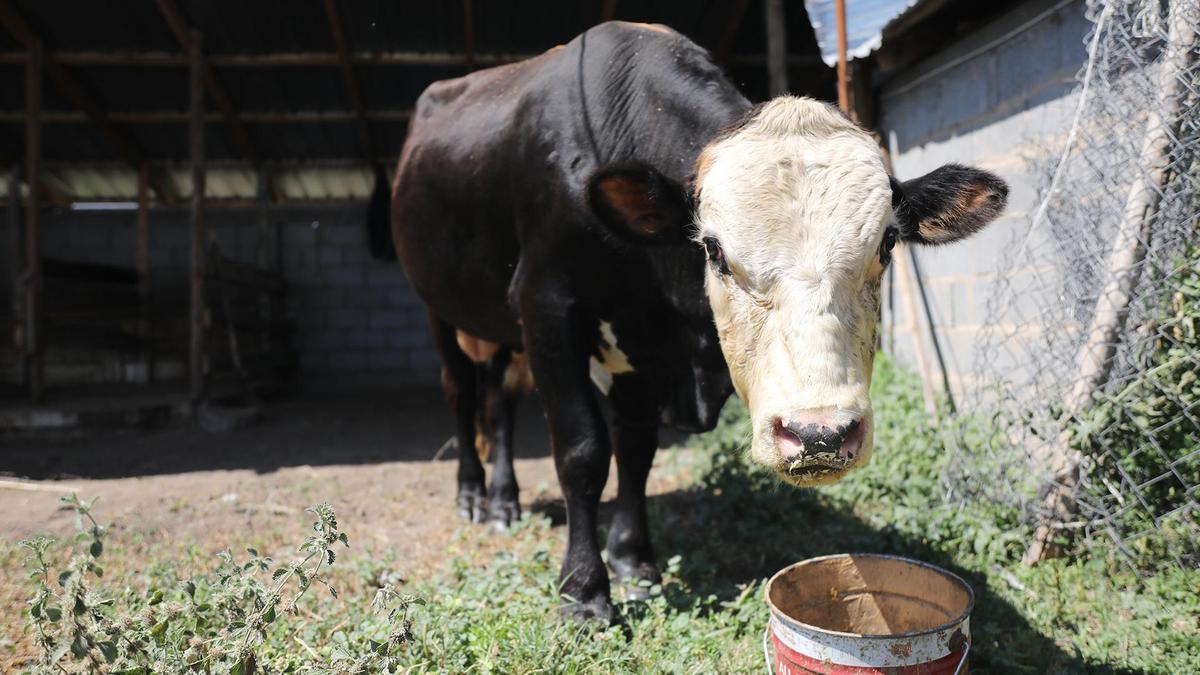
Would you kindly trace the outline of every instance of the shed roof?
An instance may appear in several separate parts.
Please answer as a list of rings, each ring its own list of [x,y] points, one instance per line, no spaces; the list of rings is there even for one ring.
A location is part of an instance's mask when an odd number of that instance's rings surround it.
[[[372,184],[372,164],[394,162],[404,141],[408,114],[421,91],[432,81],[459,76],[472,69],[523,58],[562,43],[604,18],[668,23],[714,53],[735,82],[751,99],[765,97],[766,86],[762,0],[587,0],[470,0],[398,3],[391,0],[131,0],[115,3],[80,2],[76,0],[0,0],[0,162],[16,165],[24,153],[26,51],[33,42],[43,44],[48,64],[79,85],[74,93],[49,72],[43,87],[43,152],[47,184],[74,200],[130,199],[136,192],[137,163],[145,161],[176,199],[189,195],[188,76],[186,52],[171,25],[171,13],[203,35],[203,53],[227,106],[208,87],[205,143],[210,166],[206,192],[213,198],[253,198],[259,166],[271,168],[276,199],[337,199],[366,197]],[[788,53],[792,81],[827,94],[832,82],[802,4],[787,5]],[[105,117],[119,139],[101,132],[80,95]],[[122,143],[136,155],[135,161],[119,150]],[[340,47],[351,67],[343,68]],[[340,44],[334,25],[341,24]]]
[[[845,0],[847,19],[847,55],[849,59],[863,58],[881,46],[884,28],[922,0]],[[823,61],[829,65],[835,65],[838,56],[837,31],[835,14],[836,0],[804,0],[819,45]]]

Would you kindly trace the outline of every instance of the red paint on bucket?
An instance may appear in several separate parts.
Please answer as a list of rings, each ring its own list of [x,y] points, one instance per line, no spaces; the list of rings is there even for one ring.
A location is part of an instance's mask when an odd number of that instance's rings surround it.
[[[775,667],[774,671],[776,675],[938,675],[950,675],[966,673],[966,668],[956,671],[962,658],[961,653],[952,653],[936,661],[910,666],[889,667],[885,668],[845,666],[818,661],[793,650],[786,646],[773,634],[771,638],[775,652]]]
[[[764,592],[772,614],[768,629],[774,649],[773,671],[782,675],[953,675],[966,673],[966,657],[970,646],[969,617],[975,599],[969,586],[958,576],[926,563],[893,556],[863,554],[826,556],[798,563],[782,570],[769,581]]]

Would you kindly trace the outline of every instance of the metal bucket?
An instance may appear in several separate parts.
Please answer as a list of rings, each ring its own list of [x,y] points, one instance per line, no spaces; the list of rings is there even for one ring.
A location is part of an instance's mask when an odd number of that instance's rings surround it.
[[[962,578],[932,565],[896,556],[869,554],[844,554],[814,558],[789,566],[771,577],[764,591],[771,615],[763,646],[768,668],[780,675],[818,674],[825,675],[946,675],[966,673],[970,643],[969,616],[974,604],[974,592]],[[774,645],[774,660],[769,657],[768,640]]]

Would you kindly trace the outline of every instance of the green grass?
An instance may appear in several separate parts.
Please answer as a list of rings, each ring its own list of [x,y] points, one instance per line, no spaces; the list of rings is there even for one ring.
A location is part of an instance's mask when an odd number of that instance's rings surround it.
[[[1144,578],[1101,549],[1026,569],[1017,560],[1030,534],[1016,512],[978,505],[944,506],[939,479],[949,455],[922,411],[919,383],[881,358],[876,370],[877,449],[871,465],[834,487],[795,491],[754,467],[744,455],[745,414],[736,400],[728,407],[717,430],[695,440],[696,452],[666,451],[658,471],[678,472],[683,488],[651,499],[651,519],[665,579],[647,602],[621,603],[621,627],[580,626],[557,617],[557,549],[564,532],[543,515],[533,515],[518,526],[506,551],[483,561],[470,552],[483,533],[465,527],[456,548],[468,553],[449,561],[444,575],[400,582],[405,563],[381,552],[346,551],[328,580],[343,591],[336,599],[316,585],[298,602],[298,614],[274,622],[265,632],[256,663],[267,672],[353,672],[349,665],[403,628],[403,635],[392,643],[395,667],[418,673],[763,672],[761,638],[767,615],[761,597],[762,580],[784,565],[806,557],[835,552],[889,552],[925,560],[958,572],[974,586],[972,673],[1200,673],[1200,570],[1169,569]],[[163,558],[94,583],[116,599],[111,614],[145,612],[159,590],[163,607],[186,604],[185,581],[203,559],[194,553],[182,561]],[[394,584],[425,603],[408,608],[407,623],[370,606],[377,587]],[[188,639],[187,621],[166,631],[163,639]],[[104,555],[122,556],[119,542]],[[201,583],[214,584],[211,572]]]

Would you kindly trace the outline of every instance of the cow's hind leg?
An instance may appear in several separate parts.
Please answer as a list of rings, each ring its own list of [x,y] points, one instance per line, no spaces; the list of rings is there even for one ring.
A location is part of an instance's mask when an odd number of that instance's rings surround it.
[[[456,438],[458,450],[458,461],[456,506],[459,517],[477,523],[485,522],[487,517],[487,499],[484,468],[475,448],[476,426],[476,415],[478,403],[478,366],[460,349],[454,328],[431,314],[430,322],[435,344],[443,359],[442,384],[456,419]]]
[[[661,582],[661,576],[657,568],[648,526],[646,508],[646,482],[657,449],[658,437],[657,407],[649,397],[647,384],[638,375],[620,375],[615,378],[609,394],[614,409],[613,443],[618,473],[618,493],[613,517],[607,541],[608,561],[616,579],[624,584],[629,598],[644,598],[648,594],[645,586]]]
[[[514,442],[513,433],[516,411],[529,379],[526,361],[523,356],[508,349],[500,349],[488,363],[485,372],[485,419],[494,463],[489,492],[489,516],[494,528],[503,531],[520,517],[519,490],[513,464],[514,454]]]

